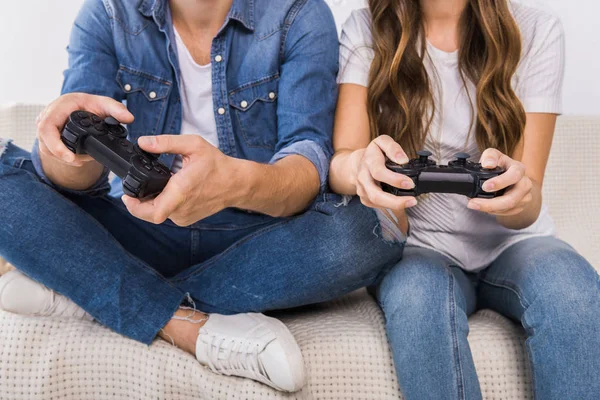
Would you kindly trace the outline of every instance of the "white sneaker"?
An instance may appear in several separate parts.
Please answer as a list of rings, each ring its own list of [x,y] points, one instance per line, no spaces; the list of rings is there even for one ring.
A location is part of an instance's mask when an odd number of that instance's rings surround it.
[[[51,317],[75,318],[84,320],[93,321],[93,317],[86,312],[69,299],[51,290],[39,283],[31,279],[17,270],[14,270],[0,276],[0,310],[22,315],[30,316]]]
[[[281,391],[293,392],[302,388],[305,382],[305,375],[303,358],[299,347],[290,331],[281,321],[261,314],[249,314],[227,316],[216,314],[211,314],[208,320],[200,330],[196,346],[196,357],[200,363],[208,367],[215,373],[231,376],[237,376],[252,379],[263,383]]]

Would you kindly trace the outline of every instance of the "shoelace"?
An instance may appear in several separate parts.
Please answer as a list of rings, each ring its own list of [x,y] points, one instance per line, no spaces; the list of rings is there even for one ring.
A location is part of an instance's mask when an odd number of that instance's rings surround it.
[[[259,360],[259,352],[260,348],[259,344],[248,340],[243,340],[213,335],[210,345],[208,364],[212,371],[226,375],[230,375],[236,372],[244,372],[244,375],[256,379],[263,379],[268,378]],[[224,359],[218,356],[224,352]]]

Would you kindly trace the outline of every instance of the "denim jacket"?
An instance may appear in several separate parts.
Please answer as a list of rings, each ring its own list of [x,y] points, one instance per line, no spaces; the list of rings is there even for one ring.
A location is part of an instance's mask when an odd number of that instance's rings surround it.
[[[211,54],[213,73],[213,100],[220,150],[229,156],[265,163],[273,163],[289,155],[303,155],[315,165],[320,175],[321,189],[325,189],[332,149],[331,139],[337,94],[338,48],[337,30],[330,9],[323,0],[235,0],[224,25],[213,40]],[[86,0],[76,19],[68,48],[70,66],[66,69],[62,93],[81,92],[106,96],[125,102],[136,120],[128,126],[130,140],[134,141],[142,135],[179,134],[182,121],[182,111],[179,87],[180,73],[168,0]],[[107,191],[108,183],[104,176],[91,191]],[[113,195],[120,195],[120,180],[113,183]],[[163,155],[161,161],[170,166],[174,155]],[[39,165],[38,157],[34,154],[34,164]]]

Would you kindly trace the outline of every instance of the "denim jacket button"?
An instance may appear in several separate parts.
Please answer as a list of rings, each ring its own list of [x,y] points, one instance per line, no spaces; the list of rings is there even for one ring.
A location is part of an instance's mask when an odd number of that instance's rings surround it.
[[[219,108],[218,110],[218,114],[220,115],[224,115],[225,113],[225,109],[223,108]]]
[[[153,91],[149,93],[149,97],[152,99],[155,99],[157,96],[156,92]]]
[[[220,63],[223,59],[224,58],[220,55],[218,55],[215,57],[215,61],[218,63]]]
[[[128,92],[132,90],[132,86],[130,84],[126,84],[125,86],[124,84],[124,88],[126,92]]]
[[[246,101],[242,101],[241,103],[241,107],[243,108],[247,108],[248,106],[248,102]]]
[[[270,92],[272,93],[269,93],[269,97],[271,100],[275,99],[276,95],[274,92]]]

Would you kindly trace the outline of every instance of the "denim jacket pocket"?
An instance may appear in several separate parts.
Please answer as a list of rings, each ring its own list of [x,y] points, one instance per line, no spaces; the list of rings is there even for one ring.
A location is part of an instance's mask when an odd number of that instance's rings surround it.
[[[166,106],[168,102],[168,97],[172,87],[172,82],[154,76],[143,72],[126,67],[121,65],[118,71],[116,79],[125,96],[128,109],[134,114],[135,118],[134,123],[128,126],[131,137],[135,139],[143,135],[156,134],[161,120],[166,112]]]
[[[250,147],[264,148],[273,150],[277,143],[277,104],[279,76],[272,76],[253,83],[244,85],[229,93],[229,102],[235,116],[234,123],[239,124],[239,130],[246,144]]]

